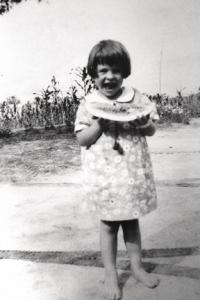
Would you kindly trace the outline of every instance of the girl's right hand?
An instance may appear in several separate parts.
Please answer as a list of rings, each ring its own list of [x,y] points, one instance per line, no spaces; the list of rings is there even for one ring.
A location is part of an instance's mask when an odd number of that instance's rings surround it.
[[[97,121],[102,130],[103,132],[104,130],[104,132],[108,130],[109,126],[109,122],[111,121],[101,118],[100,118],[94,117],[96,118],[92,118],[95,119]]]

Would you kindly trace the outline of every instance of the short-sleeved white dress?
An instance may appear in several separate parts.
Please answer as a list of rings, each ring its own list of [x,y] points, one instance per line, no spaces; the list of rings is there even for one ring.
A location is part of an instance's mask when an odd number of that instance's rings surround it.
[[[115,138],[113,131],[113,122],[110,122],[110,127],[108,123],[108,130],[104,132],[95,143],[89,147],[81,147],[81,152],[83,175],[83,183],[84,191],[83,204],[85,209],[102,220],[115,221],[137,219],[141,216],[146,214],[155,209],[157,205],[157,197],[149,151],[145,136],[139,135],[138,133],[130,122],[117,122],[118,134],[118,141],[123,150],[123,154],[120,154],[117,150],[113,149]],[[95,101],[101,101],[103,96],[97,90],[84,99],[79,106],[76,117],[75,126],[75,132],[82,130],[91,124],[93,116],[87,111],[86,106],[87,97],[95,97]],[[138,102],[146,103],[150,101],[147,97],[139,93],[136,89],[124,87],[121,96],[115,101],[128,104]],[[156,120],[159,118],[156,109],[151,113],[150,118]]]

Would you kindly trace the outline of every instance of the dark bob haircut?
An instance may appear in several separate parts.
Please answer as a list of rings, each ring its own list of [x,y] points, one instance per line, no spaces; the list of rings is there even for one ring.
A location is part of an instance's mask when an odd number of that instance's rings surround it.
[[[118,41],[110,40],[102,40],[97,44],[93,47],[89,55],[87,66],[87,70],[89,75],[94,79],[97,75],[96,70],[97,72],[97,65],[100,64],[106,64],[111,65],[109,66],[115,65],[119,67],[123,76],[123,78],[127,78],[130,75],[131,71],[131,63],[129,54],[125,47],[119,42]]]

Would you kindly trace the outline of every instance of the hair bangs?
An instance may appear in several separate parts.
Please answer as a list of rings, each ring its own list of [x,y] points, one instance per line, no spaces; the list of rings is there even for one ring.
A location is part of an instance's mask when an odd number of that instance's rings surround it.
[[[107,49],[101,49],[103,50],[98,53],[97,53],[95,61],[95,65],[97,66],[99,64],[107,64],[112,66],[113,65],[121,65],[122,55],[119,53],[115,51],[111,51],[109,50],[113,50],[112,49],[108,49],[109,51],[106,51]]]

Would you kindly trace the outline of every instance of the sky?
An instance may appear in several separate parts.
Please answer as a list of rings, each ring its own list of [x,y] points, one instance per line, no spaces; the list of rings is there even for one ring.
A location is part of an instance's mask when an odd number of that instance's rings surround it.
[[[132,85],[141,91],[150,94],[154,94],[160,91],[174,97],[178,89],[187,94],[197,91],[200,85],[200,39],[199,35],[200,21],[200,0],[194,0],[83,0],[43,0],[40,4],[35,0],[29,0],[14,6],[10,12],[0,17],[0,103],[7,97],[14,95],[22,101],[32,100],[34,97],[33,93],[38,93],[49,85],[51,78],[55,75],[63,92],[67,91],[72,79],[70,75],[71,68],[86,65],[89,52],[96,43],[103,39],[115,39],[123,43],[131,55],[132,73],[127,80],[127,84]]]

